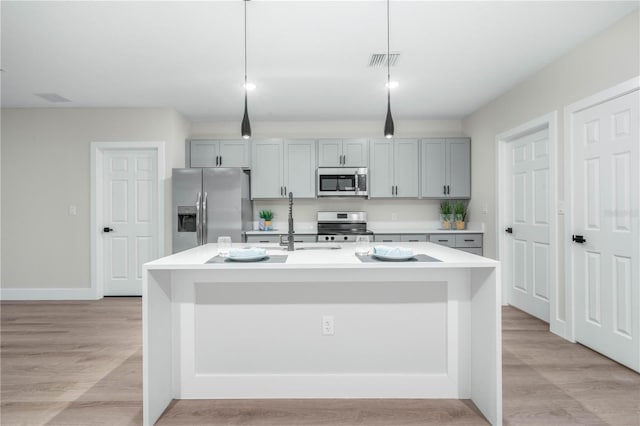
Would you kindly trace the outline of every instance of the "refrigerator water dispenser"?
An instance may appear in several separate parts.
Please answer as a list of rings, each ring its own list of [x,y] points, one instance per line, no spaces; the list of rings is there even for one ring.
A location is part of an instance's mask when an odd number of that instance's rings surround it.
[[[178,228],[178,232],[196,232],[197,225],[196,220],[196,206],[178,206],[178,223],[177,221]]]

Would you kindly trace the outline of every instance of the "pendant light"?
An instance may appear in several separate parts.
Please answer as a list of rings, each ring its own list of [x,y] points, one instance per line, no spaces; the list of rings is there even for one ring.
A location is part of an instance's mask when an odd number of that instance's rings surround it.
[[[385,121],[384,132],[384,136],[387,138],[392,138],[394,134],[394,126],[393,119],[391,114],[390,105],[390,93],[391,89],[390,72],[390,34],[389,11],[389,0],[387,0],[387,72],[387,112]]]
[[[249,139],[251,136],[251,128],[248,113],[247,90],[247,28],[246,7],[248,0],[244,0],[244,113],[241,125],[241,134],[244,139]]]

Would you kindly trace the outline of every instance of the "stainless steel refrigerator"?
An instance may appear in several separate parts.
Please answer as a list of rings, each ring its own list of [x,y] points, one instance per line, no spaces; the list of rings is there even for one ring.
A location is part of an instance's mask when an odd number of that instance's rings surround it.
[[[233,242],[242,242],[244,238],[244,232],[252,228],[252,207],[249,191],[249,177],[248,173],[239,168],[184,168],[173,169],[172,180],[172,252],[174,253],[208,243],[216,243],[219,236],[230,236]]]

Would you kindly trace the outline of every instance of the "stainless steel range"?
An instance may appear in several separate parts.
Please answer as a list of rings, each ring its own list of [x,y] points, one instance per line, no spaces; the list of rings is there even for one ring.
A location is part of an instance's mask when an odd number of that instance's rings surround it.
[[[373,232],[367,230],[367,212],[336,212],[322,211],[317,213],[317,242],[354,242],[357,235],[373,235]]]

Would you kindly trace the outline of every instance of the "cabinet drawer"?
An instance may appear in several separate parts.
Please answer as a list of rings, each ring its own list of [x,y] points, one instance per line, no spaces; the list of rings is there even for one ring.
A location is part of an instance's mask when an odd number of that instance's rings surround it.
[[[270,234],[272,235],[247,235],[247,243],[280,243],[280,235],[276,235]]]
[[[432,243],[453,247],[455,246],[455,235],[439,234],[429,235],[429,241]]]
[[[458,248],[458,250],[463,251],[481,256],[483,255],[483,249],[480,247],[476,248]]]
[[[427,235],[425,234],[406,234],[400,236],[402,242],[426,242],[427,240]]]
[[[375,234],[374,237],[374,242],[400,242],[402,237],[398,234]]]
[[[482,247],[483,243],[481,234],[460,234],[455,236],[455,247]]]

